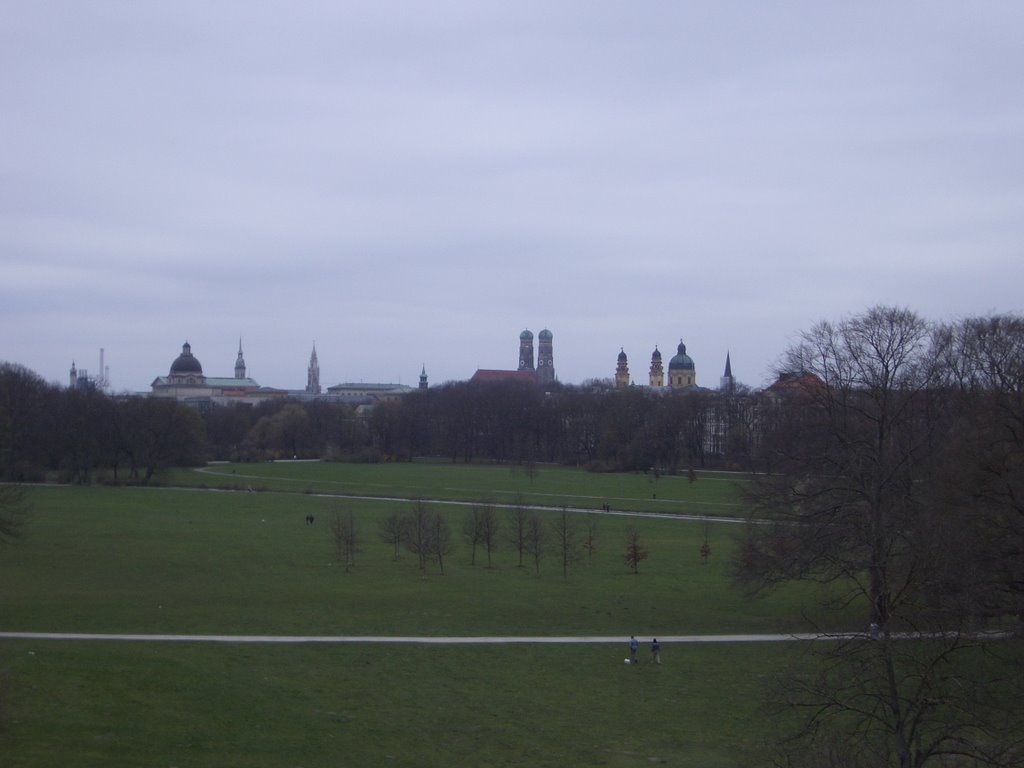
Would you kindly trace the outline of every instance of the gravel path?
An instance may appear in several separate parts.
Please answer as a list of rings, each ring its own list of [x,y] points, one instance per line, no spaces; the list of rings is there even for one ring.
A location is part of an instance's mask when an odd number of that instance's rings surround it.
[[[81,641],[101,641],[266,644],[340,644],[373,643],[451,645],[496,644],[625,644],[629,639],[619,636],[467,636],[453,637],[431,636],[313,636],[291,635],[200,635],[84,633],[15,632],[0,632],[0,640],[11,639]],[[843,640],[864,636],[856,634],[840,633],[836,634],[738,634],[658,636],[661,643],[720,643]]]

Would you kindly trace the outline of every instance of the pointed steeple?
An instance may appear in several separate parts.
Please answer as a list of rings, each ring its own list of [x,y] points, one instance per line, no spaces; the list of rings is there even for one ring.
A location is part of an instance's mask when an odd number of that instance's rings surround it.
[[[734,388],[734,381],[731,369],[731,362],[729,350],[727,351],[727,355],[724,373],[720,381],[720,388],[722,391],[731,392]]]
[[[239,342],[239,346],[237,358],[235,364],[234,373],[235,379],[242,379],[246,378],[246,365],[243,356],[242,341],[240,336]]]
[[[316,349],[314,341],[309,364],[307,371],[307,381],[306,392],[312,394],[321,394],[320,374]]]
[[[424,390],[428,389],[428,382],[427,375],[425,369],[425,363],[422,368],[421,373],[419,379],[419,389]]]

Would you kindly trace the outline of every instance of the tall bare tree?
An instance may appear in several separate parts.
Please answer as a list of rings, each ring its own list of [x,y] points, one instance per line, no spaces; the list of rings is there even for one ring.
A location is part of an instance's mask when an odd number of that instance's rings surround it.
[[[430,537],[429,541],[431,554],[436,557],[440,573],[444,575],[444,560],[452,551],[451,530],[440,511],[433,511],[430,522]]]
[[[355,556],[361,549],[361,538],[352,510],[341,509],[334,512],[330,526],[330,532],[334,546],[336,559],[340,562],[345,562],[347,572],[355,565]]]
[[[462,531],[463,535],[470,544],[471,550],[471,565],[475,565],[475,561],[477,545],[482,543],[483,535],[483,505],[473,505],[464,518],[463,522]]]
[[[523,549],[534,561],[535,571],[539,575],[540,564],[547,550],[547,537],[543,523],[537,513],[529,513],[526,522]]]
[[[523,567],[524,555],[526,551],[526,540],[529,520],[531,515],[521,496],[517,496],[513,505],[507,510],[508,533],[508,540],[518,553],[518,567]]]
[[[417,556],[420,570],[425,573],[428,559],[432,556],[432,530],[433,514],[429,505],[421,499],[414,501],[412,511],[405,519],[404,528],[406,548]]]
[[[462,529],[463,535],[471,545],[471,566],[475,564],[477,546],[483,546],[488,555],[488,564],[490,568],[492,561],[492,554],[497,543],[498,522],[493,504],[489,503],[473,505],[464,519]]]
[[[498,540],[500,529],[500,522],[493,504],[489,503],[483,505],[481,512],[480,526],[481,542],[487,554],[489,569],[492,565],[492,558],[493,552],[498,548]]]
[[[440,572],[444,574],[444,558],[452,552],[451,530],[442,514],[423,501],[418,499],[414,504],[411,513],[405,518],[404,527],[406,547],[418,557],[420,570],[425,574],[428,562],[433,559],[437,560]]]
[[[597,549],[598,523],[598,517],[594,514],[587,514],[584,520],[583,529],[582,548],[586,552],[588,564],[592,561],[593,556]]]
[[[639,531],[634,525],[627,529],[626,536],[626,546],[623,558],[626,565],[637,575],[639,566],[641,562],[649,557],[649,552],[643,545]]]
[[[554,549],[560,556],[563,572],[563,580],[567,580],[570,565],[575,563],[579,560],[580,552],[580,531],[578,518],[563,507],[551,523],[551,529],[553,536]]]
[[[822,647],[815,672],[786,685],[789,703],[803,707],[809,715],[793,741],[786,741],[786,765],[819,764],[828,750],[865,757],[871,764],[916,768],[954,758],[966,765],[1008,765],[1021,757],[1015,734],[997,727],[1013,689],[1009,667],[992,662],[994,645],[980,641],[967,600],[952,598],[970,591],[972,564],[960,549],[956,511],[934,491],[950,467],[945,455],[956,419],[941,374],[947,340],[916,314],[901,308],[877,307],[838,323],[822,322],[803,334],[782,360],[787,384],[766,397],[764,458],[773,471],[752,482],[748,500],[760,523],[749,527],[739,552],[738,572],[747,584],[765,588],[791,579],[834,583],[836,620],[851,606],[864,606],[863,636]]]
[[[378,532],[378,536],[381,541],[391,545],[393,550],[393,560],[396,561],[400,559],[400,555],[401,547],[406,536],[406,522],[402,515],[398,512],[394,511],[380,521]]]

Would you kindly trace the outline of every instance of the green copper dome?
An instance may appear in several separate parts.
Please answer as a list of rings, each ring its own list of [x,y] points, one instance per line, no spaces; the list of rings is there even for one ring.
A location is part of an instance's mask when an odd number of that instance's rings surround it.
[[[193,374],[202,374],[202,368],[198,359],[192,355],[190,344],[186,341],[182,348],[182,352],[172,363],[170,370],[170,375]]]
[[[672,357],[669,363],[669,370],[694,370],[695,366],[693,360],[686,353],[686,345],[681,341],[678,346],[678,354]]]

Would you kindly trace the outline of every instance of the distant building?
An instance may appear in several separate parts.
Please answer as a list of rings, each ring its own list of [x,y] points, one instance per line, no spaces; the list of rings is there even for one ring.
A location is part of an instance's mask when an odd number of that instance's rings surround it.
[[[370,402],[384,402],[396,400],[415,390],[411,387],[402,384],[386,383],[342,383],[327,388],[327,394],[352,399],[361,399]]]
[[[246,367],[243,355],[241,337],[239,343],[239,348],[234,371],[234,378],[241,380],[246,378]]]
[[[617,363],[615,373],[615,384],[617,389],[627,389],[630,385],[630,378],[628,366],[628,357],[621,347],[620,352],[617,357]]]
[[[723,375],[720,380],[720,390],[724,392],[733,392],[735,389],[735,383],[731,369],[731,363],[730,354],[727,350],[727,356],[725,364],[725,369]]]
[[[549,384],[555,382],[555,374],[553,356],[553,335],[551,331],[545,328],[538,333],[538,351],[536,377],[539,385]]]
[[[97,382],[89,376],[88,372],[84,369],[78,369],[73,360],[69,375],[69,388],[82,390],[89,389],[97,389]]]
[[[523,330],[520,335],[519,365],[518,370],[522,372],[525,371],[534,372],[535,368],[534,363],[533,333],[529,330]]]
[[[490,383],[497,382],[514,381],[530,383],[536,383],[536,379],[535,372],[530,370],[508,370],[486,369],[478,369],[471,378],[469,382],[478,383]]]
[[[556,380],[553,355],[553,333],[545,328],[538,335],[539,344],[536,367],[534,363],[534,334],[529,330],[523,330],[519,336],[519,347],[518,368],[514,370],[488,369],[478,369],[471,378],[472,382],[489,381],[528,381],[542,385],[551,384]]]
[[[686,353],[686,346],[681,340],[677,349],[677,354],[670,359],[668,366],[668,387],[672,390],[681,390],[697,387],[697,381],[694,360]],[[657,346],[652,354],[649,375],[649,388],[656,390],[664,388],[665,384],[662,356]],[[614,377],[616,388],[623,389],[632,386],[629,374],[628,363],[628,358],[623,348],[620,348]]]
[[[306,393],[315,395],[321,393],[320,374],[315,344],[314,342],[311,356],[307,371],[307,385],[305,391]]]
[[[190,344],[186,341],[179,356],[172,362],[168,375],[155,378],[151,385],[151,396],[169,398],[196,404],[258,403],[268,400],[287,397],[287,391],[262,387],[254,380],[246,376],[246,368],[240,343],[234,370],[234,376],[230,378],[208,377],[204,374],[201,363],[192,353]]]
[[[652,388],[660,388],[664,386],[664,372],[661,354],[657,346],[652,354],[651,363],[649,374],[649,386]]]
[[[673,389],[680,389],[697,386],[694,360],[686,354],[686,346],[681,340],[678,346],[676,355],[670,360],[668,368],[669,386]]]
[[[172,362],[168,375],[155,378],[151,385],[151,396],[173,399],[202,407],[238,403],[253,405],[270,400],[285,399],[300,402],[324,401],[347,404],[357,407],[371,407],[376,403],[397,399],[414,390],[406,385],[388,383],[344,383],[329,387],[326,393],[322,393],[317,351],[314,343],[307,369],[307,382],[305,390],[287,390],[261,386],[247,375],[247,369],[240,340],[232,378],[209,377],[205,374],[199,360],[192,352],[191,345],[186,341],[179,356]],[[71,374],[71,386],[83,386],[83,372],[77,371],[73,363]],[[419,382],[422,388],[426,383],[425,366]]]

